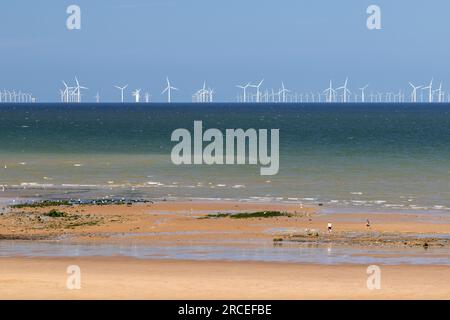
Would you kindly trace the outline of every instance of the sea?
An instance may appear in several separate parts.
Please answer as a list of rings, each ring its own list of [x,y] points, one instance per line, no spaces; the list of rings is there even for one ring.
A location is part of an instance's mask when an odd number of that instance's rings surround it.
[[[117,198],[157,200],[233,200],[259,202],[279,202],[320,205],[326,210],[429,212],[450,212],[450,104],[400,104],[316,103],[306,104],[174,103],[170,104],[148,103],[105,104],[101,103],[61,104],[54,103],[4,104],[0,105],[0,202],[7,203],[46,199],[84,199]],[[169,156],[176,143],[171,141],[171,134],[175,129],[184,128],[192,132],[195,120],[202,120],[204,128],[233,129],[279,129],[280,152],[280,165],[278,175],[261,176],[259,165],[174,165]]]

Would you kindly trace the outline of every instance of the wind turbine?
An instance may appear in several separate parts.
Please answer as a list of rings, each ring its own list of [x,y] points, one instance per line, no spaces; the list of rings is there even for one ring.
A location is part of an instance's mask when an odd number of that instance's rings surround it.
[[[368,84],[363,87],[358,89],[361,90],[361,95],[362,93],[361,98],[361,102],[363,102],[364,104],[365,100],[365,89],[368,89],[366,88],[370,85]]]
[[[196,102],[209,102],[210,98],[210,94],[211,92],[209,88],[207,91],[206,86],[206,81],[204,81],[203,86],[201,89],[196,92],[193,96],[193,100]]]
[[[215,92],[216,91],[212,88],[208,88],[208,91],[207,91],[209,95],[209,101],[207,102],[213,102],[213,96]]]
[[[257,89],[256,94],[256,102],[260,102],[260,90],[259,92],[260,87],[264,81],[264,79],[262,79],[258,85],[250,85],[250,86],[255,88]]]
[[[89,89],[83,86],[80,86],[79,82],[76,76],[75,78],[77,86],[75,88],[74,94],[76,94],[78,104],[79,103],[81,102],[81,89],[87,89],[85,90]]]
[[[65,81],[62,81],[62,82],[65,87],[65,88],[63,92],[62,102],[69,102],[69,93],[72,88],[67,85]]]
[[[330,83],[329,88],[325,89],[323,92],[326,96],[326,101],[328,102],[332,102],[336,92],[332,87],[332,82],[330,79]]]
[[[416,86],[418,87],[414,86],[410,81],[409,84],[413,89],[411,97],[412,102],[417,102],[417,90],[423,87],[421,86]]]
[[[378,102],[381,102],[379,103],[383,102],[383,93],[379,92],[377,92],[378,100]]]
[[[401,89],[399,89],[398,95],[399,99],[398,102],[403,102],[404,98],[403,100],[403,94]]]
[[[121,101],[123,104],[124,100],[124,91],[128,86],[128,84],[122,87],[118,86],[113,86],[116,88],[120,90],[121,92]]]
[[[282,97],[282,102],[285,103],[286,101],[286,93],[291,91],[289,91],[289,90],[285,88],[284,82],[282,80],[282,88],[279,92],[279,96],[281,93]]]
[[[272,101],[274,104],[275,100],[275,93],[273,88],[272,87],[270,95],[271,99],[271,103]]]
[[[249,86],[251,86],[251,83],[250,82],[245,85],[237,85],[237,87],[243,89],[243,102],[247,102],[246,99],[246,91]]]
[[[100,96],[98,91],[95,97],[94,95],[94,99],[95,98],[97,103],[101,102],[100,101]]]
[[[135,98],[135,102],[138,103],[140,102],[140,93],[141,89],[134,89],[136,90],[132,92],[132,96],[136,97]]]
[[[429,101],[430,103],[433,102],[433,91],[432,89],[433,79],[431,79],[430,84],[427,86],[422,88],[422,90],[427,90],[428,88],[429,92]]]
[[[163,90],[161,94],[164,94],[166,91],[168,94],[168,103],[171,103],[171,90],[180,90],[176,88],[171,86],[168,76],[166,79],[167,83],[167,87]]]
[[[439,88],[433,91],[433,93],[436,92],[438,93],[438,102],[442,102],[443,98],[442,100],[443,96],[442,87],[442,83],[441,81]]]
[[[347,101],[347,94],[348,94],[352,93],[347,89],[348,79],[347,77],[344,84],[344,85],[336,89],[337,90],[341,90],[342,88],[343,92],[343,102],[346,103]]]

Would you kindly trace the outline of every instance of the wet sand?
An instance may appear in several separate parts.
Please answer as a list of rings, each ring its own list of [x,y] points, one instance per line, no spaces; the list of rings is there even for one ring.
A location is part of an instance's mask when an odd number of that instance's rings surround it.
[[[227,239],[273,239],[277,230],[298,230],[313,229],[325,234],[328,221],[333,223],[333,232],[337,234],[342,232],[416,234],[450,234],[450,215],[413,214],[409,213],[334,213],[326,214],[320,212],[321,207],[305,207],[295,204],[281,204],[222,202],[209,202],[160,202],[152,204],[120,205],[104,205],[61,206],[55,207],[14,209],[11,213],[6,213],[0,216],[0,235],[7,239],[19,238],[70,236],[79,240],[100,241],[107,239],[109,234],[132,233],[143,241],[169,241]],[[292,217],[285,217],[242,219],[221,218],[217,219],[203,219],[207,214],[264,211],[273,211],[291,212]],[[43,215],[53,209],[66,213],[70,218],[48,218]],[[370,229],[365,225],[368,218],[371,223]]]

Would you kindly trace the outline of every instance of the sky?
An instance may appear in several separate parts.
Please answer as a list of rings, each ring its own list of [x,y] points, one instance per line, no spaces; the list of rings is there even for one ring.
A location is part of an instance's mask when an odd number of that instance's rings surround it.
[[[131,101],[131,90],[138,88],[151,93],[153,101],[164,101],[163,91],[166,75],[180,91],[173,94],[173,101],[190,101],[192,93],[201,87],[205,79],[215,90],[216,100],[233,101],[240,90],[235,85],[265,79],[264,88],[279,88],[282,80],[288,89],[299,92],[324,91],[331,79],[336,86],[341,85],[348,75],[350,90],[354,91],[370,82],[370,91],[408,89],[408,81],[418,84],[429,82],[431,78],[450,86],[450,18],[450,0],[419,1],[415,0],[212,0],[76,0],[69,1],[53,0],[2,0],[0,6],[0,88],[30,91],[41,101],[58,101],[62,80],[73,83],[76,75],[89,90],[84,92],[83,101],[94,101],[94,95],[99,92],[103,101],[120,101],[120,93],[113,85],[130,84],[125,99]],[[366,25],[367,15],[366,10],[371,3],[381,7],[382,30],[369,30]],[[67,6],[77,4],[81,9],[81,30],[68,30],[66,26]]]

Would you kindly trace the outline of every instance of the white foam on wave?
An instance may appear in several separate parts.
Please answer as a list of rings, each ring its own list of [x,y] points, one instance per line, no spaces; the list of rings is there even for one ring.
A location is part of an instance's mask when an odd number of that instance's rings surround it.
[[[195,197],[191,199],[202,201],[221,201],[225,199],[218,197]]]
[[[416,210],[426,210],[429,208],[427,207],[420,206],[414,205],[410,205],[409,208]]]
[[[62,184],[63,187],[75,188],[80,187],[85,187],[92,188],[101,187],[100,185],[90,184]]]
[[[273,197],[267,197],[251,196],[253,197],[249,197],[249,199],[260,201],[264,201],[264,202],[268,201],[272,201],[273,199]]]
[[[30,187],[37,188],[41,187],[45,188],[46,187],[51,187],[55,185],[51,184],[45,184],[33,182],[22,182],[21,184],[20,182],[20,187]]]

